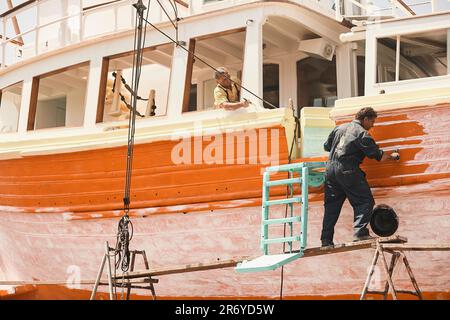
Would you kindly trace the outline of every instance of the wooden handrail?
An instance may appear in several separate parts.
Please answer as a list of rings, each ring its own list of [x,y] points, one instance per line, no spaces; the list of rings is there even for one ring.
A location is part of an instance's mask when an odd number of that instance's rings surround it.
[[[99,7],[104,6],[117,2],[121,1],[123,0],[111,0],[111,1],[99,4],[98,4],[83,8],[83,11],[85,11]],[[183,1],[181,0],[173,0],[177,3],[187,8],[189,7],[189,5]]]
[[[83,11],[85,11],[99,7],[104,6],[117,2],[121,1],[123,0],[112,0],[108,2],[107,2],[94,5],[86,7],[83,8]]]
[[[189,4],[181,0],[175,0],[173,1],[187,8],[189,7]]]

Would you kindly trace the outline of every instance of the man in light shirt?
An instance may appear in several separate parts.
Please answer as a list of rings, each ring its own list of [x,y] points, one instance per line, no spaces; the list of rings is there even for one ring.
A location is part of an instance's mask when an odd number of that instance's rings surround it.
[[[226,110],[235,110],[241,108],[245,108],[249,106],[249,101],[245,100],[241,102],[239,101],[240,91],[238,85],[235,83],[239,80],[231,80],[228,70],[223,67],[219,67],[215,73],[215,77],[217,84],[216,88],[214,90],[214,104],[215,108],[222,108]]]

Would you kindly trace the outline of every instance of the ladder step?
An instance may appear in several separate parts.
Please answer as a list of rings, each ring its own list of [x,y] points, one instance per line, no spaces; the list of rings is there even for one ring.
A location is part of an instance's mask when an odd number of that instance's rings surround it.
[[[275,238],[271,239],[264,239],[262,240],[262,244],[266,244],[279,243],[287,242],[300,241],[300,236],[294,236],[292,237]]]
[[[293,184],[297,183],[300,184],[301,182],[301,178],[292,178],[288,179],[277,180],[266,182],[266,186],[276,186],[280,185]]]
[[[397,293],[407,294],[416,295],[414,296],[418,296],[420,295],[416,292],[407,290],[396,290]]]
[[[292,197],[294,198],[290,198],[275,200],[265,201],[265,205],[268,206],[284,204],[296,203],[300,203],[302,202],[300,197]]]
[[[383,295],[386,293],[383,291],[367,291],[366,294],[379,294]]]
[[[299,216],[294,216],[296,217],[282,218],[276,219],[272,219],[264,220],[263,223],[264,225],[277,224],[288,223],[295,222],[299,222],[301,221],[301,217]]]
[[[278,172],[299,171],[301,172],[303,167],[307,167],[311,169],[322,168],[326,167],[326,162],[304,162],[300,163],[294,163],[288,164],[269,167],[267,167],[265,171],[268,172]]]

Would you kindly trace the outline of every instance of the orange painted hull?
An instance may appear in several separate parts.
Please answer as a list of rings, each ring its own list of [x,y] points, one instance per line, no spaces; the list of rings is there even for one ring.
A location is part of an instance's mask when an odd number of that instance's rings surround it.
[[[0,280],[59,280],[68,278],[68,267],[73,265],[81,269],[81,279],[94,279],[101,260],[105,239],[114,244],[118,218],[121,214],[125,169],[126,147],[0,161],[0,237]],[[178,141],[161,141],[136,146],[134,154],[131,203],[135,234],[131,249],[146,249],[153,267],[213,261],[238,256],[259,255],[261,172],[264,164],[188,164],[174,165],[171,161],[171,151]],[[449,242],[450,198],[450,109],[447,105],[381,113],[372,134],[382,148],[400,148],[400,162],[378,163],[369,160],[363,164],[377,202],[392,205],[401,219],[398,234],[408,237],[411,243]],[[289,298],[318,297],[356,297],[362,288],[372,252],[365,251],[300,260],[285,267],[285,296]],[[276,298],[279,292],[280,271],[241,275],[228,269],[161,277],[156,293],[162,298],[261,298]],[[412,254],[410,261],[422,290],[434,298],[447,299],[450,287],[449,253]],[[309,246],[318,246],[322,215],[321,189],[312,189],[309,227]],[[352,212],[346,204],[336,230],[336,242],[351,241]],[[270,143],[278,142],[280,163],[287,163],[288,148],[283,127],[271,127],[281,133]],[[83,285],[79,290],[59,290],[55,297],[84,297],[82,290],[91,290]],[[27,294],[35,298],[52,295],[44,286]],[[406,278],[399,273],[399,285],[407,286]],[[273,195],[283,196],[286,190],[280,186]]]

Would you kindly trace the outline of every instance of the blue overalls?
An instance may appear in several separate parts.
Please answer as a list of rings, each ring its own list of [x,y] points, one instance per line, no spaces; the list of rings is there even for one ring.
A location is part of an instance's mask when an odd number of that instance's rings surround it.
[[[380,161],[384,152],[376,145],[374,140],[364,128],[358,120],[353,121],[336,127],[330,134],[324,145],[324,150],[330,152],[326,168],[325,181],[324,214],[321,238],[322,243],[332,243],[334,234],[334,227],[340,214],[342,206],[347,197],[354,211],[354,237],[361,237],[368,236],[369,232],[367,226],[370,220],[374,204],[375,204],[371,191],[366,179],[366,175],[359,167],[365,157],[373,158]]]

